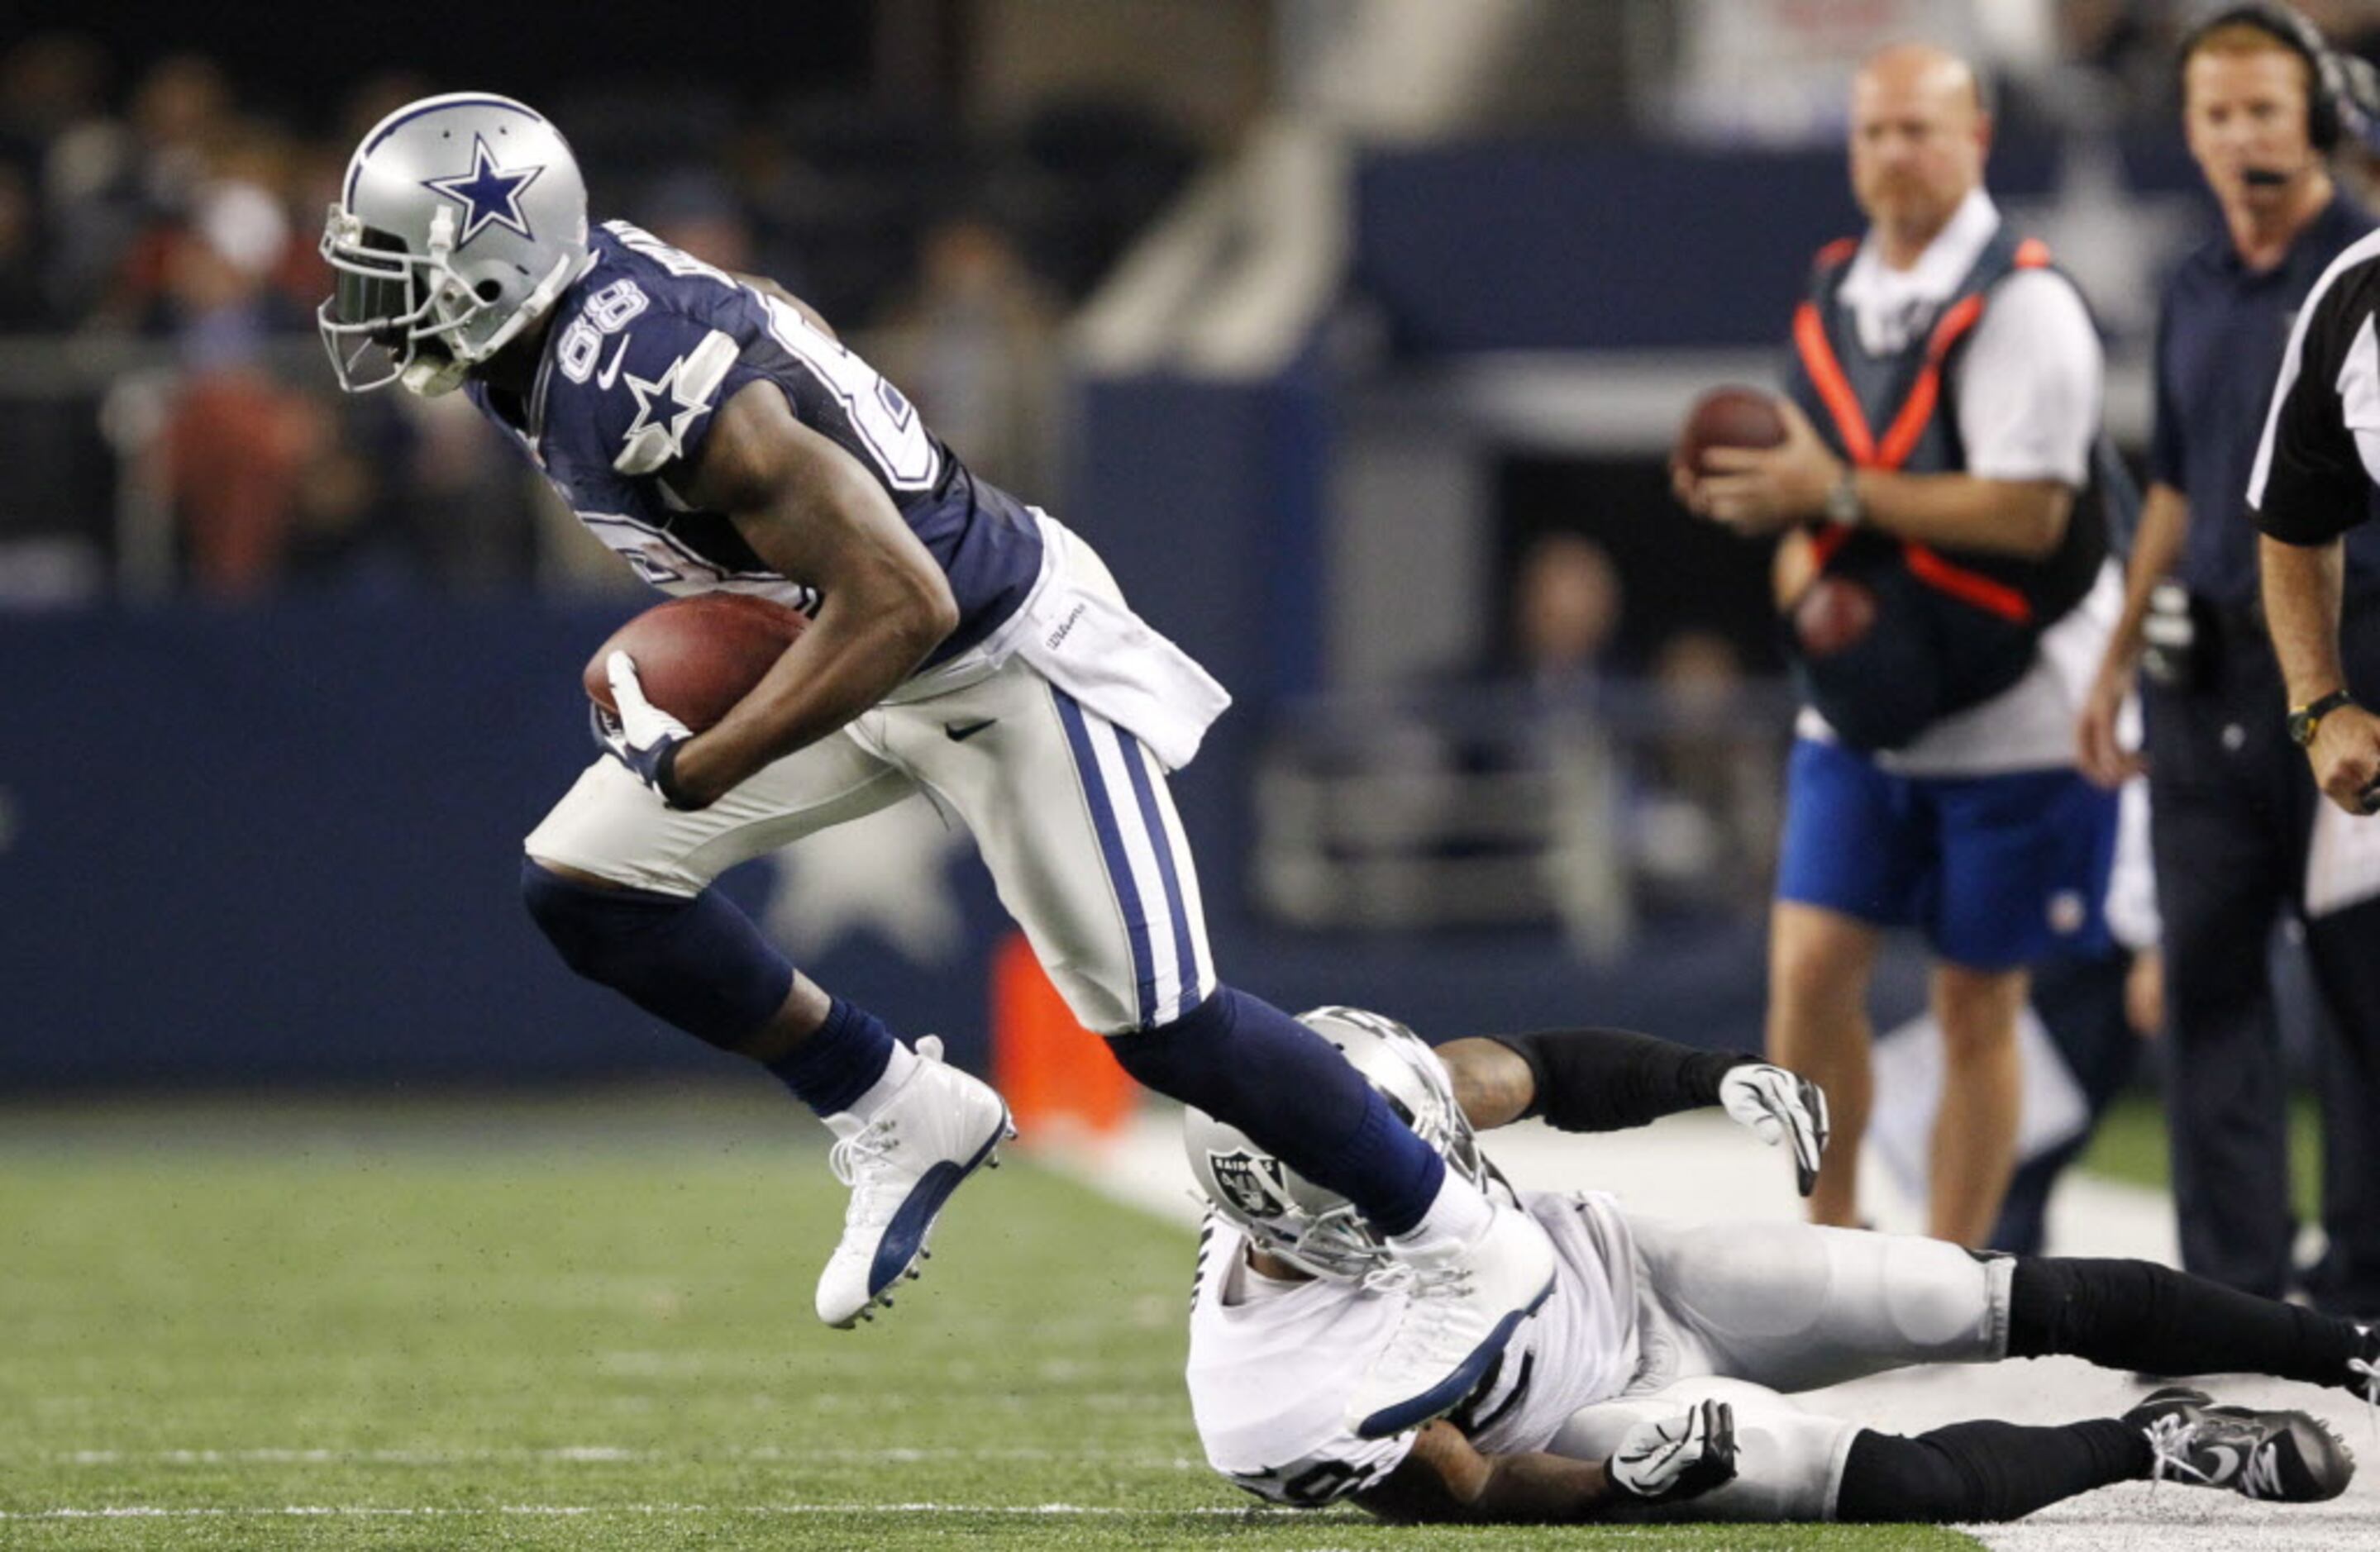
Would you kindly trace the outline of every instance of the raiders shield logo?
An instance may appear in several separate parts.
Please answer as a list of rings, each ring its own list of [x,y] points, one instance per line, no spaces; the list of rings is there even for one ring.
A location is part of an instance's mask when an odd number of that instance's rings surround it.
[[[1276,1159],[1238,1149],[1227,1154],[1208,1151],[1208,1167],[1217,1185],[1235,1209],[1255,1219],[1279,1216],[1288,1206],[1281,1164]]]

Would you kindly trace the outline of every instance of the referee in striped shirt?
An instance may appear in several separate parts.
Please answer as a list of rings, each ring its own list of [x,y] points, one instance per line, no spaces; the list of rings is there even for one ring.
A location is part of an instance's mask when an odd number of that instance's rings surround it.
[[[2375,338],[2375,309],[2380,308],[2380,231],[2347,246],[2322,274],[2299,311],[2287,345],[2245,494],[2256,529],[2263,609],[2286,690],[2286,705],[2266,703],[2265,718],[2283,719],[2288,739],[2304,752],[2322,796],[2358,819],[2380,810],[2380,718],[2357,701],[2353,691],[2380,692],[2380,577],[2369,564],[2350,564],[2348,536],[2372,516],[2380,468],[2380,338]],[[2325,1080],[2325,1217],[2331,1248],[2312,1279],[2317,1304],[2362,1320],[2380,1315],[2380,846],[2333,834],[2330,860],[2317,823],[2302,895],[2307,947],[2336,1041]],[[2223,871],[2220,859],[2201,856],[2201,870]],[[2366,529],[2356,548],[2368,549],[2374,535]]]

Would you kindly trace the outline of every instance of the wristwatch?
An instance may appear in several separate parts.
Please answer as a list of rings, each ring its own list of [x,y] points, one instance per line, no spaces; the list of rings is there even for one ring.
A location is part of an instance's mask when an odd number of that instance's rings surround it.
[[[2343,688],[2329,693],[2305,705],[2292,709],[2288,717],[2287,727],[2289,739],[2300,747],[2309,747],[2314,742],[2321,721],[2335,709],[2354,703],[2351,695]]]
[[[1828,523],[1846,527],[1858,526],[1864,518],[1864,510],[1855,484],[1857,469],[1847,465],[1841,478],[1828,492],[1823,510],[1823,516]]]

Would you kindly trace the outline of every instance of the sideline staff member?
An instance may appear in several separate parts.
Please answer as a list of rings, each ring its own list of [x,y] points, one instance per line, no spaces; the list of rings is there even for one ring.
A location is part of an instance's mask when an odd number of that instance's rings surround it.
[[[2246,493],[2258,528],[2263,601],[2285,686],[2288,736],[2307,754],[2315,784],[2338,810],[2362,817],[2380,807],[2380,720],[2353,698],[2353,688],[2380,685],[2380,591],[2374,574],[2350,564],[2346,536],[2371,516],[2374,472],[2380,469],[2380,339],[2375,339],[2374,307],[2380,304],[2380,232],[2357,240],[2330,265],[2301,310],[2285,353]],[[2380,960],[2372,928],[2380,923],[2380,832],[2365,824],[2340,825],[2318,820],[2307,880],[2345,904],[2334,929],[2308,933],[2316,971],[2342,1007],[2380,1009]],[[2380,1237],[2380,1120],[2367,1102],[2329,1106],[2325,1175],[2363,1193],[2351,1265],[2337,1243],[2324,1295],[2359,1315],[2380,1315],[2380,1255],[2364,1242]],[[2338,1019],[2342,1074],[2364,1097],[2380,1094],[2380,1022]],[[2284,704],[2276,701],[2265,715],[2280,718]]]
[[[1938,49],[1908,44],[1875,55],[1858,73],[1852,103],[1851,178],[1871,230],[1823,251],[1793,329],[1800,358],[1785,443],[1770,452],[1714,449],[1676,481],[1688,508],[1750,536],[1789,532],[1779,552],[1779,598],[1792,608],[1855,589],[1876,601],[1873,624],[1828,649],[1806,646],[1796,666],[1809,700],[1791,758],[1785,837],[1771,928],[1768,1055],[1824,1087],[1838,1123],[1810,1209],[1820,1223],[1855,1223],[1857,1146],[1871,1104],[1869,979],[1882,932],[1917,926],[1933,949],[1932,1007],[1945,1035],[1946,1081],[1930,1147],[1930,1233],[1973,1246],[1990,1233],[2014,1164],[2021,1074],[2014,1028],[2033,963],[2058,946],[2094,941],[2113,842],[2116,802],[2073,770],[2072,721],[2119,603],[2119,583],[2103,560],[2111,458],[2098,435],[2103,352],[2082,299],[2037,243],[2017,241],[1981,185],[1991,127],[1971,67]]]
[[[2191,1271],[2269,1298],[2288,1290],[2292,1238],[2284,1087],[2267,953],[2277,915],[2299,908],[2315,798],[2281,721],[2281,675],[2257,608],[2254,535],[2238,514],[2290,321],[2329,262],[2374,224],[2336,188],[2324,158],[2342,130],[2341,67],[2309,24],[2275,6],[2227,9],[2190,34],[2180,53],[2184,123],[2190,149],[2220,208],[2225,232],[2190,256],[2169,285],[2160,312],[2149,488],[2129,567],[2126,606],[2078,728],[2082,767],[2094,779],[2114,787],[2142,763],[2118,743],[2117,725],[2153,612],[2159,629],[2143,695],[2159,908],[2167,934],[2168,1102],[2182,1263]],[[2338,1158],[2325,1173],[2325,1217],[2334,1252],[2314,1279],[2319,1302],[2366,1313],[2380,1306],[2380,1215],[2357,1201],[2373,1190]],[[2380,1026],[2380,1001],[2339,971],[2342,945],[2380,943],[2380,904],[2309,919],[2316,983],[2331,1017],[2343,1025]],[[2323,1085],[2334,1144],[2362,1127],[2358,1085],[2348,1080]],[[2370,577],[2378,531],[2358,545]]]

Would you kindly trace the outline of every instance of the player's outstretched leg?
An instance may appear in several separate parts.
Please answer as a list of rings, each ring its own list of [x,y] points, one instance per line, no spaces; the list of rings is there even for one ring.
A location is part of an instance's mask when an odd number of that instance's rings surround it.
[[[2008,1355],[2017,1358],[2067,1353],[2107,1367],[2162,1375],[2247,1372],[2342,1388],[2380,1404],[2380,1331],[2314,1311],[2251,1294],[2151,1263],[2121,1259],[2018,1257],[2011,1278]]]
[[[523,864],[523,893],[532,915],[571,967],[704,1041],[759,1061],[818,1113],[838,1138],[830,1161],[852,1193],[843,1234],[817,1286],[817,1314],[830,1325],[846,1328],[891,1302],[894,1284],[916,1274],[935,1219],[957,1185],[991,1160],[996,1146],[1013,1134],[1006,1106],[987,1085],[942,1062],[939,1039],[925,1037],[912,1051],[865,1009],[829,997],[793,967],[733,905],[710,889],[688,898],[603,885],[529,861]]]
[[[1492,1200],[1411,1130],[1332,1045],[1296,1019],[1245,993],[1222,986],[1184,1016],[1170,1023],[1111,1037],[1111,1049],[1136,1080],[1234,1127],[1305,1178],[1354,1202],[1405,1268],[1410,1298],[1391,1340],[1356,1391],[1347,1421],[1361,1437],[1388,1437],[1451,1411],[1475,1388],[1520,1324],[1541,1304],[1553,1285],[1554,1251],[1541,1227],[1517,1209]]]

